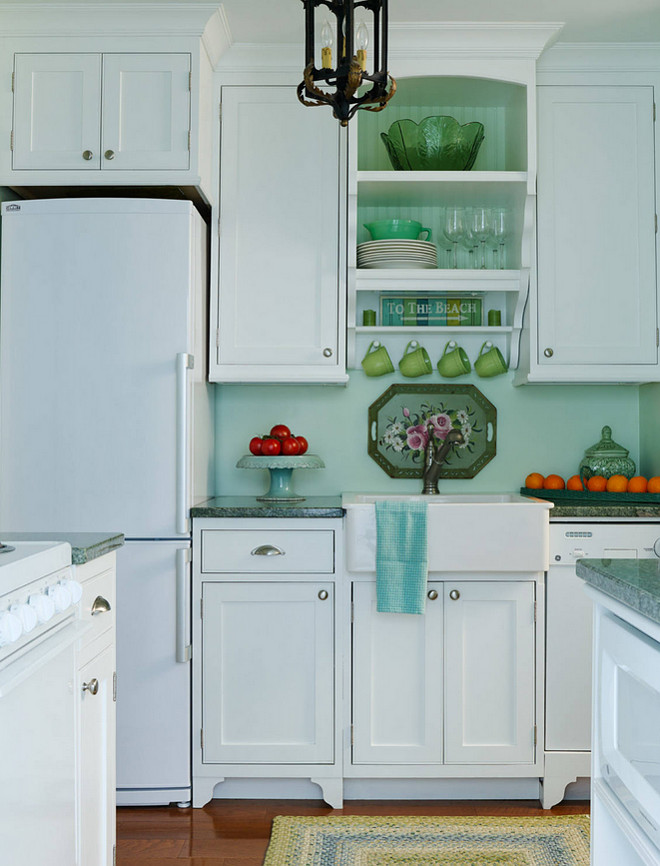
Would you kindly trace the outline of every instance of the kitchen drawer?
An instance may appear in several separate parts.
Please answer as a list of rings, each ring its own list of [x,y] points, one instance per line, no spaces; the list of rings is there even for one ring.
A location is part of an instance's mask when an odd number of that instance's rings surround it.
[[[202,530],[201,559],[203,573],[266,573],[280,574],[304,573],[327,574],[334,573],[334,532],[330,530],[276,530],[259,529],[255,530]]]
[[[82,642],[82,646],[86,646],[115,625],[115,570],[111,568],[83,582],[82,609],[81,618],[84,623],[92,622],[93,628],[86,633]],[[109,604],[111,610],[105,610],[105,601]],[[92,614],[92,609],[96,604],[96,612]]]

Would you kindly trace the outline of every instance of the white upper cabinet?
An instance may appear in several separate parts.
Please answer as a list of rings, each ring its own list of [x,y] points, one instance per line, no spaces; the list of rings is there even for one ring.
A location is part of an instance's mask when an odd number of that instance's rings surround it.
[[[15,58],[13,168],[45,170],[187,170],[189,166],[190,102],[190,54],[17,54]]]
[[[653,87],[553,85],[538,88],[538,285],[530,306],[530,358],[522,373],[527,381],[584,382],[656,381],[660,376],[658,367],[654,151],[654,122]]]
[[[292,87],[232,86],[222,88],[218,289],[211,303],[211,381],[280,381],[329,382],[346,380],[344,354],[344,279],[341,272],[340,240],[343,235],[340,152],[340,127],[329,111],[313,111],[300,105]]]

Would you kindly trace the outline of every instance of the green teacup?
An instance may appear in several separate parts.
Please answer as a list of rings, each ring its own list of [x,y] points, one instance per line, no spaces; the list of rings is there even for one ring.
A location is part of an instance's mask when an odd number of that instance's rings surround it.
[[[399,239],[418,239],[421,233],[426,233],[426,237],[421,240],[431,240],[431,229],[422,226],[420,222],[414,220],[404,219],[391,219],[387,220],[380,220],[364,224],[374,240]]]
[[[498,348],[489,341],[486,341],[482,346],[479,355],[474,364],[475,370],[480,377],[493,377],[507,372],[508,367],[504,358]]]
[[[399,369],[402,374],[407,377],[413,378],[432,373],[433,367],[427,351],[414,340],[411,340],[407,345],[403,355],[399,363]]]
[[[372,341],[361,363],[364,371],[367,376],[379,376],[394,372],[394,367],[387,351],[385,347],[381,345],[379,341]]]
[[[443,354],[436,365],[441,376],[449,378],[453,378],[471,372],[471,365],[469,359],[463,348],[459,346],[453,340],[447,342]]]

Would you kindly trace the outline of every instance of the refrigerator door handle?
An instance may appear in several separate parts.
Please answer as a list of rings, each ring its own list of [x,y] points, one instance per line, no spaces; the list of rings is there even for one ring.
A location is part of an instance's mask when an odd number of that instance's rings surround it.
[[[176,663],[188,663],[191,658],[191,649],[188,632],[190,587],[189,583],[190,571],[189,567],[190,561],[190,548],[180,548],[176,552]]]
[[[188,435],[189,431],[188,418],[188,380],[187,371],[194,368],[194,356],[187,353],[178,353],[176,357],[176,376],[177,396],[176,419],[177,432],[176,473],[176,532],[183,534],[189,534],[190,529],[188,520],[189,486],[188,459],[189,450]]]

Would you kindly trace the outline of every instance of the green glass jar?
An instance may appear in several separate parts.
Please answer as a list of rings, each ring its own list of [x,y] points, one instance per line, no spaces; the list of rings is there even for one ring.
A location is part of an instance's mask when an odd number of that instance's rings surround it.
[[[636,470],[635,462],[628,456],[630,452],[618,444],[612,438],[612,432],[610,426],[603,426],[602,431],[602,437],[600,441],[585,451],[585,456],[580,464],[579,475],[587,479],[598,474],[606,478],[619,474],[629,478],[634,477]]]

